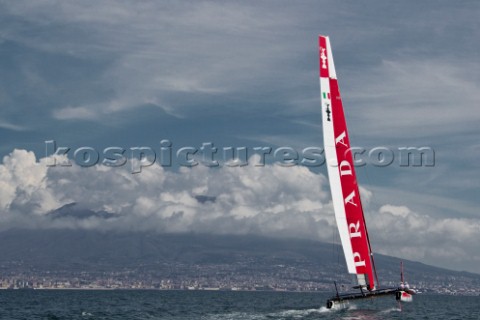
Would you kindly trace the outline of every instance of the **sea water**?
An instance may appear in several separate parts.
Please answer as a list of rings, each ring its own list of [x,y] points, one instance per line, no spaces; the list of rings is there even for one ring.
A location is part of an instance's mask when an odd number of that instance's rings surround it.
[[[214,320],[240,319],[250,320],[273,319],[370,319],[480,319],[480,297],[474,296],[416,295],[413,302],[398,304],[393,297],[387,297],[351,303],[343,310],[329,310],[325,308],[325,302],[329,295],[321,293],[255,292],[201,291],[169,291],[129,290],[105,291],[84,290],[0,290],[0,319],[93,319],[171,319]]]

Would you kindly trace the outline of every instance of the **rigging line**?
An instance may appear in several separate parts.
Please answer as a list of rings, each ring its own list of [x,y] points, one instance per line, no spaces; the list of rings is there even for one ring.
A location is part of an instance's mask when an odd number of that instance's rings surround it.
[[[364,223],[367,241],[370,253],[370,256],[376,282],[378,286],[380,285],[378,279],[374,257],[373,250],[372,252],[371,245],[368,230],[366,226],[365,215],[363,212],[363,205],[362,208],[362,218]],[[361,199],[360,202],[361,204]]]
[[[336,232],[337,228],[335,224],[333,224],[332,227],[332,261],[334,265],[338,254],[337,239]]]
[[[338,227],[337,225],[335,232],[336,230],[335,237],[337,246],[336,244],[337,265],[340,265],[340,252],[342,248],[342,252],[343,251],[340,239],[340,236],[338,232]]]
[[[335,265],[339,266],[340,264],[340,249],[341,245],[339,239],[338,228],[335,221],[332,227],[333,232],[332,233],[332,263]]]
[[[380,285],[375,264],[374,255],[371,245],[367,228],[365,227],[367,240],[370,252],[372,265],[373,267],[375,279],[378,286],[380,286]],[[365,174],[366,179],[368,185],[371,185],[370,180],[368,173],[368,169],[366,164],[364,170],[362,170]],[[363,205],[361,205],[362,210],[363,214],[364,225],[366,226],[365,215],[363,211]],[[375,194],[372,190],[371,202],[374,202],[374,198]],[[360,197],[360,201],[361,203],[361,199]]]
[[[333,224],[332,228],[333,232],[332,233],[332,260],[334,263],[335,259],[335,227]]]

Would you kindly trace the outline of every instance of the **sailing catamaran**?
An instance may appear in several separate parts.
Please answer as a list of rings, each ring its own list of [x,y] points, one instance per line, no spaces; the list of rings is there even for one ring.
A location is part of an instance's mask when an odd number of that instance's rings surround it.
[[[327,301],[327,308],[331,308],[348,300],[368,298],[389,295],[395,295],[398,301],[411,301],[414,291],[403,285],[396,288],[379,289],[377,276],[360,197],[354,166],[342,103],[330,45],[329,36],[319,36],[319,52],[321,101],[323,124],[324,147],[327,160],[327,167],[336,221],[346,261],[348,272],[356,275],[357,285],[353,289],[360,289],[359,293],[337,294]],[[403,270],[402,272],[402,285],[403,283]]]

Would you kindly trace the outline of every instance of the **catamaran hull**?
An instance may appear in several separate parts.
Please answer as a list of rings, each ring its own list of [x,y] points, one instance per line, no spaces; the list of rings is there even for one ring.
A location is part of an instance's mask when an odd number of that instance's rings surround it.
[[[411,294],[399,288],[388,288],[386,289],[382,289],[371,291],[366,291],[358,293],[351,293],[334,296],[327,300],[326,307],[329,309],[337,309],[347,305],[349,301],[354,300],[358,300],[376,298],[384,296],[395,296],[398,301],[410,302],[414,299]]]
[[[327,303],[327,309],[340,310],[347,309],[349,306],[349,302],[348,300],[336,301],[332,300],[328,300]]]

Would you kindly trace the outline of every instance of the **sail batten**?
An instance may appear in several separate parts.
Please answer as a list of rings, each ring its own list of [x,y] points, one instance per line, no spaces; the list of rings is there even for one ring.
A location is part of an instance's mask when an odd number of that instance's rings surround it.
[[[356,274],[360,286],[364,286],[371,290],[375,289],[370,247],[360,198],[360,194],[357,182],[342,102],[328,36],[319,36],[319,46],[320,82],[324,143],[332,200],[338,229],[349,273]]]

